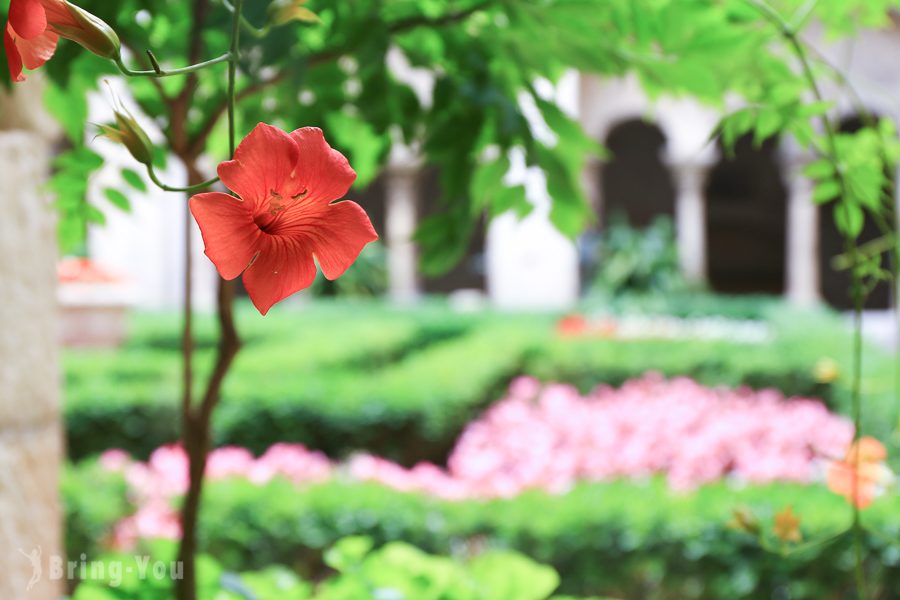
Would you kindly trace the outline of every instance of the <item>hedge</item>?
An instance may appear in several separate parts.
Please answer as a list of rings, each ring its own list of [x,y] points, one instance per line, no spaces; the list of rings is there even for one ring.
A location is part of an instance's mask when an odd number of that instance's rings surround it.
[[[629,598],[679,599],[786,598],[792,599],[853,598],[852,549],[847,534],[829,543],[808,545],[803,551],[781,555],[761,549],[756,539],[730,526],[733,509],[746,506],[758,515],[764,528],[770,530],[774,513],[789,504],[800,517],[805,541],[823,540],[848,528],[852,516],[845,502],[822,487],[785,484],[737,488],[725,483],[707,486],[688,494],[671,492],[661,480],[583,484],[561,496],[535,491],[507,500],[450,502],[394,491],[378,485],[336,481],[304,488],[279,479],[259,487],[237,479],[211,483],[204,501],[200,534],[202,548],[232,570],[258,569],[274,564],[286,564],[306,577],[316,578],[324,574],[323,551],[341,538],[352,535],[368,535],[378,544],[401,539],[431,553],[461,555],[480,548],[514,549],[555,568],[562,577],[561,593]],[[887,597],[900,587],[900,498],[893,496],[880,500],[864,513],[868,557],[867,574],[873,597]],[[83,515],[78,512],[87,503],[77,495],[88,492],[86,487],[65,486],[69,514],[69,551],[76,554],[86,550],[71,541],[87,539],[84,528],[96,534],[99,525],[95,514]],[[122,514],[107,514],[106,527]],[[91,471],[96,478],[96,467],[78,467],[78,472]]]
[[[757,389],[774,387],[787,395],[820,398],[834,411],[847,415],[851,414],[851,331],[839,315],[830,311],[797,311],[784,306],[770,305],[766,311],[767,321],[775,335],[771,342],[763,344],[740,344],[725,340],[636,340],[557,338],[541,345],[530,354],[524,371],[544,381],[562,381],[573,384],[585,392],[600,384],[617,386],[650,370],[669,376],[683,375],[691,377],[706,385],[747,386]],[[879,348],[866,346],[862,390],[865,406],[863,425],[867,432],[882,439],[889,439],[898,419],[898,393],[894,359]],[[835,380],[822,379],[816,368],[823,361],[832,361],[838,366]]]
[[[277,441],[300,442],[339,458],[356,449],[370,451],[407,465],[422,459],[442,463],[464,425],[489,403],[499,398],[509,378],[524,372],[546,380],[572,382],[584,391],[600,383],[615,385],[653,369],[668,375],[688,375],[707,385],[774,387],[789,395],[820,397],[839,412],[849,414],[849,331],[837,317],[825,312],[806,315],[785,309],[767,308],[767,316],[777,336],[769,344],[745,344],[724,340],[624,340],[563,338],[555,334],[552,316],[478,314],[465,316],[435,305],[401,311],[370,304],[324,303],[262,319],[246,313],[242,318],[247,343],[225,385],[214,428],[216,444],[236,444],[261,452]],[[68,352],[65,415],[70,457],[79,459],[117,446],[140,458],[178,437],[179,363],[176,320],[143,317],[129,345],[117,352]],[[892,360],[880,351],[867,354],[863,384],[866,431],[886,440],[897,420]],[[212,323],[200,322],[198,364],[201,371],[212,363]],[[824,381],[814,368],[823,358],[836,361],[840,368],[835,382]]]
[[[223,388],[223,400],[214,424],[216,445],[237,444],[261,452],[277,441],[299,441],[338,457],[355,448],[365,448],[405,463],[421,460],[443,461],[463,426],[502,393],[506,382],[521,369],[527,350],[534,345],[536,332],[546,330],[546,320],[538,327],[513,323],[502,317],[456,315],[448,312],[418,311],[413,318],[384,310],[375,318],[368,314],[328,319],[298,316],[264,332],[254,331]],[[67,356],[67,394],[65,416],[70,457],[77,460],[113,447],[120,447],[141,458],[156,448],[178,439],[179,358],[177,352],[159,348],[140,336],[120,353],[82,353]],[[209,363],[211,348],[198,353],[197,364]]]

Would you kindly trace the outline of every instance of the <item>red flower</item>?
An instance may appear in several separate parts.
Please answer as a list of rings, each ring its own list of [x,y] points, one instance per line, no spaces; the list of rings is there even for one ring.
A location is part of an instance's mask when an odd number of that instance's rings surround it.
[[[24,81],[23,66],[34,70],[42,65],[54,55],[59,35],[50,27],[52,19],[67,19],[67,24],[75,23],[60,0],[10,0],[9,15],[4,35],[4,44],[11,76],[14,81]]]
[[[261,122],[238,146],[234,160],[221,163],[217,170],[222,182],[241,198],[218,192],[195,195],[190,201],[190,208],[201,229],[206,253],[222,277],[231,280],[243,274],[243,281],[253,303],[264,316],[276,302],[311,285],[316,275],[315,257],[326,278],[333,280],[341,276],[355,260],[365,245],[379,238],[364,210],[352,201],[334,202],[344,196],[356,177],[345,157],[331,148],[319,128],[301,128],[289,134]]]
[[[73,40],[92,52],[106,58],[116,57],[119,53],[119,38],[108,25],[80,8],[63,0],[11,0],[8,19],[4,33],[4,44],[11,76],[14,81],[24,81],[23,66],[33,70],[40,67],[53,56],[60,36]]]

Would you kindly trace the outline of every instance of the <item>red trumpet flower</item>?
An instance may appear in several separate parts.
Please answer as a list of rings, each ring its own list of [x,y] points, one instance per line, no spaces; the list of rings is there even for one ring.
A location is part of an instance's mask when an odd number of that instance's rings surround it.
[[[23,67],[36,70],[51,58],[55,52],[59,37],[71,39],[97,55],[111,59],[119,55],[120,43],[117,35],[105,22],[65,0],[11,0],[8,20],[4,33],[4,44],[11,76],[14,81],[24,81]]]
[[[231,280],[243,274],[243,282],[256,308],[264,315],[275,303],[311,285],[316,275],[315,258],[327,279],[337,279],[354,262],[365,245],[378,239],[367,215],[359,205],[350,201],[335,202],[346,194],[356,176],[345,157],[331,148],[319,128],[301,128],[289,134],[261,122],[238,146],[234,160],[221,163],[218,168],[219,177],[239,198],[218,192],[197,194],[190,201],[190,209],[201,229],[206,253],[222,277]]]

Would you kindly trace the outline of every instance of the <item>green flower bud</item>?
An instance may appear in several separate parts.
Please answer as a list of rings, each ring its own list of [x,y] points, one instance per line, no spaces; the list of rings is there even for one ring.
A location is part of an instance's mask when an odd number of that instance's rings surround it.
[[[148,166],[152,165],[153,151],[153,146],[149,138],[133,117],[125,109],[115,111],[116,126],[100,125],[101,133],[113,141],[124,145],[132,156],[139,162]]]
[[[53,29],[60,35],[77,43],[98,56],[109,59],[115,59],[120,56],[121,44],[118,35],[109,25],[94,15],[67,1],[63,0],[65,6],[71,19],[65,22],[55,21],[51,23]]]
[[[320,22],[319,16],[304,6],[307,0],[276,0],[268,7],[268,19],[270,24],[274,26],[279,26],[284,25],[292,21],[298,21],[310,23],[316,23]]]

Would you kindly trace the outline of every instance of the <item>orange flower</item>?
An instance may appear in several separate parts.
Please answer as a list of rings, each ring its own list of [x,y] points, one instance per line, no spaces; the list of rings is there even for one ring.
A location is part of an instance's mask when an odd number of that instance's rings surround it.
[[[557,324],[557,332],[562,336],[580,336],[585,334],[588,330],[588,321],[584,316],[577,314],[571,314],[560,319]]]
[[[800,542],[803,538],[799,527],[800,523],[800,519],[794,514],[792,506],[789,505],[780,512],[775,515],[773,531],[776,537],[785,542]]]
[[[861,509],[868,507],[884,490],[888,484],[892,482],[894,476],[885,463],[887,451],[881,442],[871,437],[863,437],[851,445],[844,459],[832,462],[828,467],[826,474],[827,485],[830,490],[844,497],[852,504]]]
[[[289,134],[275,127],[261,123],[239,144],[233,160],[221,163],[218,168],[220,178],[238,197],[219,192],[197,194],[190,201],[190,209],[201,230],[207,254],[223,278],[230,280],[241,276],[252,302],[264,316],[276,302],[311,285],[317,273],[316,262],[327,279],[334,280],[347,270],[367,244],[378,239],[367,215],[357,203],[342,199],[357,176],[346,158],[328,145],[320,129],[309,127],[299,129]]]

